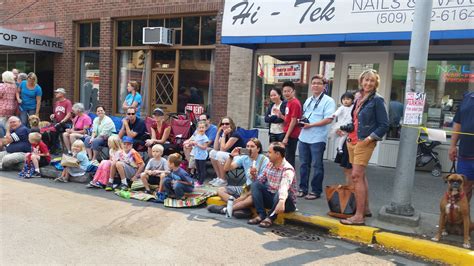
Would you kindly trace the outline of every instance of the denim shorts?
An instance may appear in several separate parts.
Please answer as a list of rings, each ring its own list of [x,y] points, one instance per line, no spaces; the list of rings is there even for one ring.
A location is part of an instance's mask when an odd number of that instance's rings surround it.
[[[474,160],[470,159],[471,160],[459,158],[457,164],[457,173],[465,175],[468,180],[470,181],[474,181]]]

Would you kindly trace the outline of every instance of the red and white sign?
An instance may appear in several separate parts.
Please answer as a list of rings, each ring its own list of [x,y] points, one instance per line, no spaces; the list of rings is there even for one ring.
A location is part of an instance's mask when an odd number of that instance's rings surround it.
[[[188,111],[190,111],[194,113],[194,114],[198,116],[204,113],[204,107],[198,104],[188,104],[185,106],[185,110]]]
[[[426,98],[426,94],[425,93],[415,92],[407,92],[406,95],[406,105],[404,113],[404,121],[403,123],[407,125],[422,125],[424,107]]]
[[[301,82],[301,80],[302,64],[275,64],[274,67],[274,73],[275,83],[279,83],[287,81],[291,81],[297,83]]]

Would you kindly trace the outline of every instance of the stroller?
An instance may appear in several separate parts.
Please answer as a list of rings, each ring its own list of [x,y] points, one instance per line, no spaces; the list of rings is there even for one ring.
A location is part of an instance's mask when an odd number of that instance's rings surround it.
[[[441,170],[442,168],[440,161],[438,157],[438,153],[434,151],[435,147],[440,145],[442,143],[438,141],[432,141],[430,142],[420,138],[418,140],[418,146],[416,160],[416,170],[431,171],[431,174],[436,177],[440,176],[442,172]]]

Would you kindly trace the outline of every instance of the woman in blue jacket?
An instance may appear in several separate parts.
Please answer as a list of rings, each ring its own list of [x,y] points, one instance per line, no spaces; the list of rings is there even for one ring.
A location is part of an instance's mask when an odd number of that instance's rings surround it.
[[[270,98],[272,102],[268,108],[265,114],[265,122],[269,124],[269,137],[270,143],[275,142],[280,142],[284,139],[285,134],[283,130],[283,124],[284,120],[278,116],[279,114],[284,115],[286,107],[287,101],[283,99],[282,91],[278,88],[273,88],[270,92]]]
[[[359,94],[352,111],[352,118],[354,130],[348,134],[347,142],[347,146],[349,154],[349,159],[353,166],[352,173],[352,181],[355,187],[356,209],[356,214],[350,218],[341,220],[341,224],[352,225],[364,225],[365,217],[371,217],[368,201],[368,184],[366,176],[366,168],[378,141],[381,141],[388,130],[388,116],[383,97],[376,92],[380,82],[380,78],[376,70],[371,69],[363,72],[359,77],[359,85],[360,89]]]

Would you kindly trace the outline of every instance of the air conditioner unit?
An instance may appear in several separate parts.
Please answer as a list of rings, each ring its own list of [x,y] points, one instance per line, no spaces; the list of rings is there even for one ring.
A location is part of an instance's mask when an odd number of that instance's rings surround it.
[[[174,44],[174,30],[163,27],[144,27],[143,30],[143,44],[156,44],[160,45],[173,46]]]

